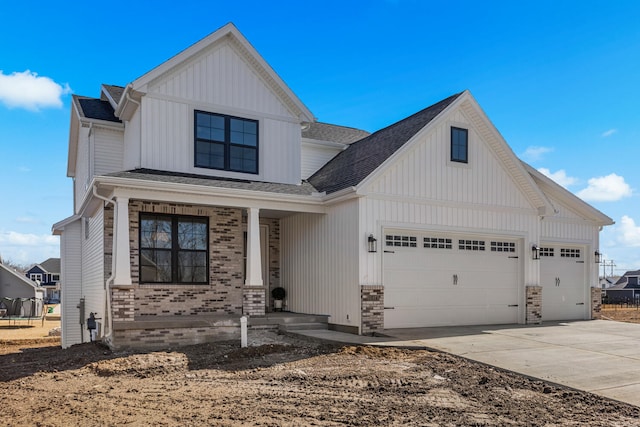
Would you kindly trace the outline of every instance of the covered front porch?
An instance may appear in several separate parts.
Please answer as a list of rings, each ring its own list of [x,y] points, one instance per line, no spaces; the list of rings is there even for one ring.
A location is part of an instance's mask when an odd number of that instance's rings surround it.
[[[286,200],[289,196],[279,196],[279,200],[256,200],[233,197],[205,197],[201,194],[124,189],[116,186],[109,196],[99,198],[109,202],[104,205],[104,258],[108,315],[104,321],[104,339],[111,347],[185,345],[239,336],[239,320],[242,315],[249,317],[251,327],[279,327],[272,319],[282,316],[275,314],[271,290],[287,284],[280,284],[280,218],[300,212],[322,214],[324,209],[317,203],[295,203]],[[181,261],[184,254],[191,260],[191,264]]]

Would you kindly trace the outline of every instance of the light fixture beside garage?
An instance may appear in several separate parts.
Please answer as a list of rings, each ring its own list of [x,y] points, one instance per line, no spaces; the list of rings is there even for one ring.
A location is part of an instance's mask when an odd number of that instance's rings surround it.
[[[595,254],[595,262],[596,264],[600,264],[602,261],[602,254],[598,251],[596,249]]]
[[[368,251],[369,253],[373,253],[377,252],[377,241],[371,233],[368,237],[367,241],[368,247]]]
[[[535,244],[533,244],[531,249],[532,251],[532,259],[535,260],[539,260],[540,258],[540,248]]]

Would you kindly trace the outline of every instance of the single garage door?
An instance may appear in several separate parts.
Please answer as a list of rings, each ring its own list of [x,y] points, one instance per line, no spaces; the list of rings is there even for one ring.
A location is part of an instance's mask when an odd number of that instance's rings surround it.
[[[540,281],[542,288],[542,321],[559,320],[568,320],[585,319],[588,307],[588,300],[585,294],[589,290],[586,281],[586,265],[584,257],[585,252],[583,247],[571,247],[564,245],[543,245],[540,249]]]
[[[483,237],[398,230],[385,230],[383,264],[385,293],[384,328],[395,328],[460,325],[497,324],[517,323],[521,269],[520,246],[517,239]]]

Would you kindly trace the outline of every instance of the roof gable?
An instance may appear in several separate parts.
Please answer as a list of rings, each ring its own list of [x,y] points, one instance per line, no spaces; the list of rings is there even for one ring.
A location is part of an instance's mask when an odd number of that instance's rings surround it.
[[[398,122],[393,124],[351,144],[309,178],[309,182],[320,192],[333,193],[359,184],[416,134],[427,125],[462,94],[458,93],[447,98]]]
[[[133,112],[137,106],[135,101],[129,102],[131,96],[138,97],[148,91],[150,85],[165,77],[213,46],[224,41],[229,42],[244,60],[248,64],[289,110],[295,117],[304,122],[310,122],[316,120],[311,112],[291,90],[231,22],[153,69],[135,80],[126,87],[116,110],[116,115],[126,120]]]

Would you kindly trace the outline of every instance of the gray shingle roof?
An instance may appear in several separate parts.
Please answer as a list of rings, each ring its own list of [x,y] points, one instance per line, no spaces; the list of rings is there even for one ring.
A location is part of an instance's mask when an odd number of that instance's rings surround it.
[[[135,169],[135,170],[119,172],[108,174],[106,176],[158,182],[198,185],[212,187],[254,191],[284,194],[309,196],[317,192],[309,183],[305,182],[299,185],[274,183],[205,176],[201,175],[179,173],[146,169]]]
[[[640,276],[640,270],[637,270],[633,271],[629,271],[625,272],[625,274],[619,278],[615,284],[615,288],[617,289],[619,288],[623,288],[627,285],[629,276]],[[622,287],[618,286],[622,284]],[[634,287],[636,286],[634,285],[630,285]]]
[[[45,261],[39,264],[46,272],[51,273],[60,273],[61,269],[61,259],[59,258],[50,258]]]
[[[114,114],[114,110],[109,102],[104,100],[99,99],[73,95],[73,100],[81,116],[87,118],[122,123]]]
[[[121,86],[109,85],[103,84],[104,89],[108,92],[112,99],[117,103],[119,103],[125,88]]]
[[[387,159],[430,122],[462,94],[462,92],[451,96],[409,117],[376,132],[350,145],[309,178],[309,182],[320,192],[332,193],[358,184],[376,169]]]
[[[344,144],[350,144],[363,138],[371,134],[370,133],[359,129],[318,122],[314,122],[309,124],[306,128],[302,130],[302,137],[316,140],[337,142]]]

